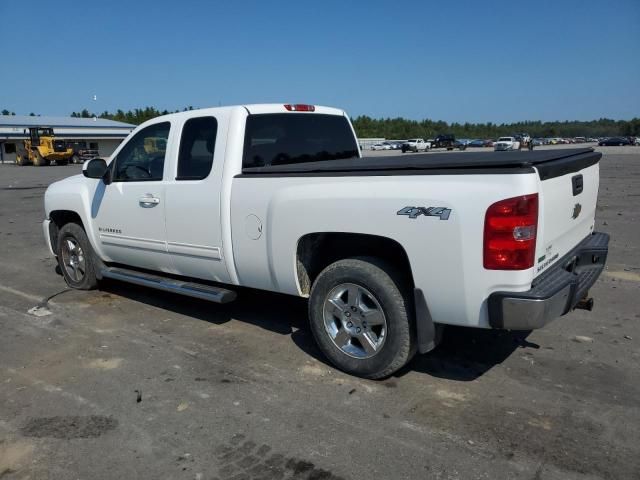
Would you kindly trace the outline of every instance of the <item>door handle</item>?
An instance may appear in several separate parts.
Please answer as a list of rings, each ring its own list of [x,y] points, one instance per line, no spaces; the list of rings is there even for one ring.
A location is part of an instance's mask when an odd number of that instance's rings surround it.
[[[139,198],[139,205],[144,208],[150,208],[154,207],[160,203],[160,199],[156,197],[155,197],[151,194],[147,194],[144,196]]]

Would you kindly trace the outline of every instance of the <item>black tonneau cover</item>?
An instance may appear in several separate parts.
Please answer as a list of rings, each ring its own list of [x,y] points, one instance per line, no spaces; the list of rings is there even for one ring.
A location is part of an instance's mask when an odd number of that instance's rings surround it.
[[[579,148],[573,149],[555,148],[542,150],[502,152],[472,152],[464,151],[445,153],[411,154],[368,157],[312,162],[306,162],[258,167],[244,168],[243,175],[322,175],[326,174],[341,175],[394,175],[444,173],[508,173],[531,172],[533,167],[537,168],[542,180],[555,177],[585,168],[598,162],[602,154],[595,151],[591,148]]]

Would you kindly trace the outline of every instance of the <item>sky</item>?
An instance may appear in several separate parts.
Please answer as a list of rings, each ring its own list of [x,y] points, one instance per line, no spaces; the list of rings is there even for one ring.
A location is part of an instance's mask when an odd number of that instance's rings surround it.
[[[251,103],[294,102],[341,107],[352,116],[423,118],[453,122],[509,122],[525,120],[586,120],[602,118],[627,119],[640,116],[640,0],[471,1],[229,0],[225,1],[173,0],[36,0],[22,1],[0,0],[2,67],[0,71],[0,107],[21,114],[66,115],[84,108],[94,112],[150,106],[167,110]]]

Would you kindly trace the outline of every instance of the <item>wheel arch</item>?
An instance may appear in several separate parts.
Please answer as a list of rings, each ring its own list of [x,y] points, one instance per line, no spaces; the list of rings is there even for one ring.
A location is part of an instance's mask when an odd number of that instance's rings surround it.
[[[329,232],[307,233],[298,239],[296,251],[296,276],[300,293],[304,296],[308,296],[314,281],[322,270],[335,261],[356,256],[369,256],[379,258],[388,262],[395,266],[413,288],[414,282],[409,258],[403,246],[395,240],[388,237],[359,233]]]
[[[77,223],[86,231],[84,224],[81,217],[77,212],[70,210],[55,210],[50,212],[49,217],[50,221],[49,226],[49,234],[52,247],[56,249],[59,231],[65,225],[69,223]]]
[[[395,240],[388,237],[369,234],[334,232],[318,232],[307,234],[299,238],[296,250],[296,272],[299,291],[304,296],[308,296],[314,281],[322,270],[335,261],[357,256],[369,256],[379,258],[393,265],[404,278],[408,287],[412,289],[413,303],[413,314],[415,319],[417,332],[417,348],[420,353],[427,353],[437,346],[442,336],[442,327],[433,322],[423,291],[415,286],[410,260],[403,246]]]

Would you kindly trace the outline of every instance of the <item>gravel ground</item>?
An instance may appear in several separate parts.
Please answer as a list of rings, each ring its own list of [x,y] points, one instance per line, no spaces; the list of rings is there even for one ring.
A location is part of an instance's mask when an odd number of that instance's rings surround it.
[[[375,383],[337,373],[321,359],[307,327],[304,300],[242,289],[236,303],[221,306],[111,282],[94,292],[68,291],[45,248],[41,233],[42,197],[47,184],[78,171],[78,166],[38,168],[0,165],[0,471],[1,479],[100,479],[123,478],[176,479],[551,479],[640,478],[640,246],[640,149],[607,147],[601,166],[602,181],[596,228],[612,235],[608,268],[591,291],[596,303],[594,312],[576,311],[531,334],[448,328],[443,344],[432,353],[418,357],[395,377]]]

